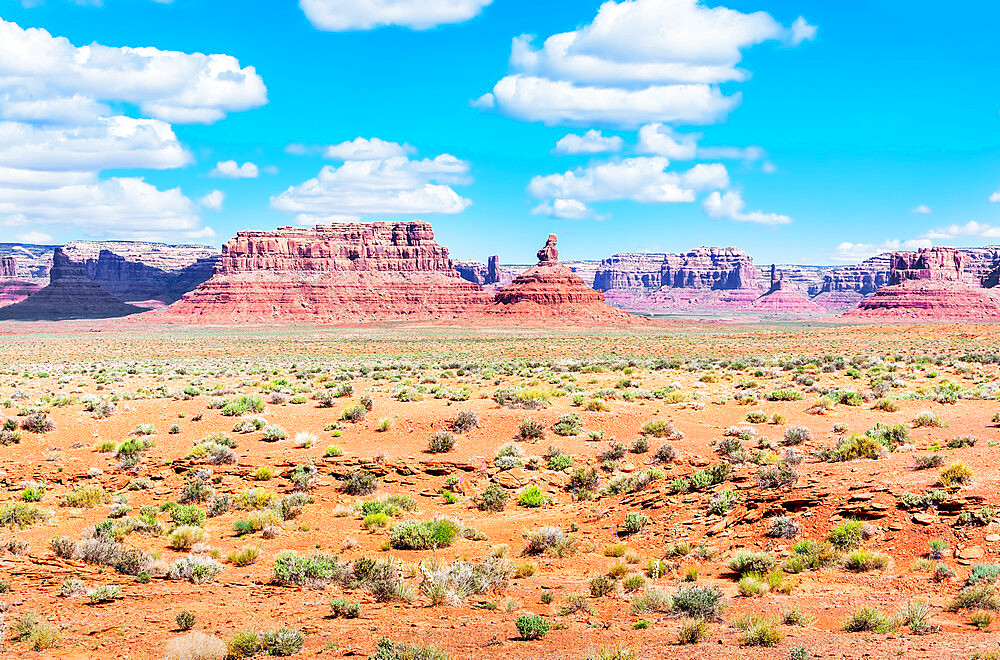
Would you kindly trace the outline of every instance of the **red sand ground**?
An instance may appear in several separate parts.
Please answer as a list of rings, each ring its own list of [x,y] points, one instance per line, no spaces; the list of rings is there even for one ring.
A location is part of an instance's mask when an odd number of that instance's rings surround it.
[[[720,460],[713,445],[752,410],[784,414],[785,425],[755,424],[759,434],[777,441],[788,425],[804,425],[815,434],[802,453],[835,444],[834,423],[860,433],[877,422],[907,424],[920,410],[934,410],[948,426],[911,430],[919,454],[964,433],[980,438],[973,448],[939,450],[947,463],[959,459],[974,471],[974,481],[955,492],[973,508],[998,504],[996,401],[961,400],[953,405],[902,399],[898,413],[841,405],[824,415],[806,414],[817,394],[800,401],[739,405],[731,398],[740,379],[755,380],[761,393],[789,386],[793,371],[761,376],[719,367],[717,382],[700,382],[701,370],[571,373],[584,390],[613,389],[625,377],[649,391],[675,384],[695,401],[609,400],[610,412],[582,412],[567,394],[542,411],[504,410],[488,398],[498,385],[531,383],[537,376],[444,377],[432,363],[597,357],[611,361],[663,357],[840,355],[875,354],[887,357],[991,350],[1000,343],[1000,329],[990,326],[832,327],[744,328],[704,323],[628,332],[404,330],[168,330],[8,334],[0,344],[6,374],[0,384],[0,401],[24,391],[7,417],[47,392],[110,394],[164,386],[175,391],[194,381],[255,394],[263,378],[243,371],[247,367],[413,361],[445,385],[470,387],[470,401],[398,402],[385,380],[353,378],[355,395],[326,409],[307,404],[268,405],[262,417],[290,432],[311,431],[320,437],[314,448],[295,448],[292,441],[260,442],[260,434],[236,435],[238,464],[214,467],[220,493],[258,486],[281,495],[291,489],[285,477],[257,483],[250,478],[260,464],[280,473],[312,459],[320,469],[320,483],[301,516],[285,523],[276,539],[234,536],[235,511],[207,521],[208,545],[225,555],[253,543],[262,549],[260,560],[244,569],[227,564],[215,582],[203,586],[157,578],[145,585],[110,569],[54,556],[47,544],[57,534],[76,538],[108,515],[107,504],[89,510],[59,507],[61,496],[76,484],[101,484],[110,490],[122,489],[133,476],[119,470],[113,455],[94,451],[97,440],[123,441],[138,423],[153,423],[159,431],[139,473],[154,482],[149,491],[127,491],[130,509],[177,500],[192,443],[214,431],[231,431],[234,420],[206,407],[209,396],[123,400],[110,418],[97,421],[78,404],[52,408],[56,430],[2,448],[5,503],[18,500],[23,480],[46,481],[49,487],[39,506],[54,513],[52,520],[2,535],[31,543],[26,554],[0,553],[0,576],[9,582],[7,622],[29,609],[63,630],[60,646],[36,654],[8,641],[3,657],[159,657],[175,632],[174,616],[185,607],[197,616],[196,629],[227,639],[238,628],[295,627],[307,635],[303,655],[366,657],[380,637],[437,645],[458,658],[584,658],[591,651],[621,643],[642,658],[787,658],[791,646],[807,646],[815,658],[890,658],[963,659],[998,646],[998,635],[976,631],[965,612],[948,614],[942,607],[958,593],[972,561],[1000,561],[998,527],[951,527],[955,516],[933,515],[928,525],[912,523],[913,513],[895,507],[903,491],[922,493],[934,484],[938,470],[912,471],[913,452],[899,451],[882,460],[827,464],[807,457],[799,484],[790,490],[761,491],[754,482],[755,465],[738,467],[723,488],[738,490],[745,502],[726,518],[705,514],[711,492],[670,495],[666,482]],[[554,500],[551,506],[533,510],[511,502],[503,513],[482,513],[468,503],[497,474],[491,459],[527,415],[550,426],[560,414],[579,411],[586,427],[630,444],[648,419],[668,419],[684,433],[676,463],[662,468],[667,478],[636,494],[575,503],[564,488],[568,476],[543,469],[526,473]],[[329,599],[343,594],[339,586],[321,590],[271,585],[271,561],[282,551],[341,553],[342,558],[391,555],[405,562],[484,558],[497,543],[509,545],[508,558],[520,561],[521,532],[552,524],[567,530],[573,523],[582,548],[569,558],[537,557],[538,571],[502,592],[471,597],[462,607],[431,606],[422,594],[410,603],[376,603],[364,590],[345,594],[363,604],[359,620],[328,619]],[[603,555],[628,511],[642,511],[653,521],[644,532],[621,540],[641,556],[636,572],[679,540],[705,544],[719,553],[715,559],[667,559],[672,571],[654,584],[670,593],[687,565],[699,566],[699,583],[720,585],[730,599],[724,622],[711,623],[709,640],[696,646],[677,645],[678,619],[665,614],[631,615],[628,601],[613,596],[593,599],[594,615],[557,615],[565,594],[588,592],[588,582],[618,560]],[[838,521],[855,516],[870,519],[879,531],[864,547],[893,557],[888,570],[856,574],[837,568],[791,575],[792,593],[740,598],[725,563],[736,549],[769,550],[784,559],[795,541],[766,538],[768,514],[786,510],[802,524],[801,538],[821,538]],[[330,472],[362,461],[384,476],[378,493],[408,493],[418,501],[417,519],[439,514],[454,515],[486,535],[487,541],[462,540],[437,552],[381,551],[387,532],[365,533],[357,516],[335,517],[333,508],[363,499],[342,494]],[[862,606],[875,605],[891,615],[916,596],[929,599],[935,634],[841,632],[842,620]],[[818,618],[810,627],[783,626],[786,637],[777,648],[745,648],[729,622],[744,612],[778,614],[795,604]],[[961,363],[960,368],[898,363],[896,374],[915,377],[891,394],[922,392],[948,379],[967,387],[1000,379],[997,366]],[[460,436],[454,453],[425,454],[427,439],[461,408],[478,411],[482,427]],[[540,443],[520,443],[528,456],[542,455],[552,443],[571,453],[577,466],[592,466],[607,444],[580,436],[562,438],[549,431]],[[911,567],[937,537],[960,555],[944,559],[959,575],[939,585]],[[56,596],[66,577],[122,586],[122,600],[93,606],[86,598]],[[322,428],[364,392],[374,397],[374,410],[360,424],[347,424],[337,439]],[[518,641],[513,621],[527,611],[564,625],[539,641]],[[78,369],[135,363],[138,372],[102,384]],[[177,559],[164,538],[132,533],[125,543]],[[823,387],[866,389],[867,383],[840,372],[812,374]],[[457,504],[444,504],[442,462],[461,478]],[[644,468],[652,454],[626,454],[620,471]],[[343,458],[323,458],[329,444],[342,446]],[[557,594],[552,606],[538,601],[543,589]],[[380,418],[393,420],[389,432],[375,431]],[[343,551],[344,538],[357,539],[357,546]],[[632,629],[639,618],[650,628]],[[181,433],[165,433],[176,422]]]

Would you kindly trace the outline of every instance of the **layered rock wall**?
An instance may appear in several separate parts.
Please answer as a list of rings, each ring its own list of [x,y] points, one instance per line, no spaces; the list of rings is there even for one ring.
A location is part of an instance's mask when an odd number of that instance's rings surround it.
[[[0,308],[0,320],[23,320],[27,321],[107,318],[124,316],[145,311],[144,309],[123,303],[87,277],[83,265],[70,260],[62,248],[55,248],[48,285],[19,302]]]
[[[858,308],[844,315],[849,318],[870,319],[887,319],[993,321],[1000,320],[1000,297],[990,290],[982,288],[977,278],[964,271],[970,257],[962,251],[945,247],[935,247],[912,252],[898,252],[891,255],[890,285],[880,289],[860,303]]]
[[[277,320],[310,322],[453,317],[489,305],[492,297],[475,284],[461,279],[446,248],[435,242],[431,226],[424,221],[404,222],[346,223],[318,226],[311,229],[285,227],[272,232],[242,231],[225,245],[212,277],[165,311],[172,316],[200,316],[224,321],[269,322]]]
[[[644,289],[651,292],[663,288],[678,288],[715,290],[760,289],[752,259],[744,252],[736,248],[701,247],[682,254],[653,253],[649,254],[617,254],[603,261],[595,276],[594,288],[605,291],[613,289]]]

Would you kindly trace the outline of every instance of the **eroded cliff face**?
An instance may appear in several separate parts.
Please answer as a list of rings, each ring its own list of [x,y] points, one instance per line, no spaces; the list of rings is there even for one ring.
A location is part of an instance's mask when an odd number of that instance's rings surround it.
[[[17,268],[16,257],[10,256],[0,257],[0,278],[7,279],[12,279],[17,277]]]
[[[459,277],[445,247],[435,243],[432,227],[424,221],[402,222],[346,223],[318,226],[311,229],[287,227],[270,232],[250,231],[240,232],[224,246],[212,277],[166,310],[171,315],[246,322],[300,321],[305,322],[451,318],[489,305],[492,297],[478,286]]]
[[[151,263],[158,263],[171,269],[152,266],[136,257],[129,258],[102,248],[96,259],[88,258],[82,263],[86,276],[118,299],[146,307],[160,307],[178,300],[181,296],[212,276],[217,255],[213,251],[205,250],[210,256],[192,261],[177,254],[173,260],[151,259]]]
[[[897,252],[890,255],[890,285],[880,289],[860,303],[858,308],[845,314],[847,318],[870,319],[898,318],[920,320],[942,320],[991,321],[1000,320],[1000,298],[991,290],[982,288],[977,277],[964,271],[971,258],[964,252],[953,248],[936,247],[910,252]]]
[[[612,289],[644,289],[650,292],[662,288],[723,290],[746,289],[761,290],[752,259],[744,252],[736,248],[701,247],[682,254],[653,253],[649,254],[617,254],[603,261],[595,276],[594,288],[606,291]]]
[[[888,285],[891,267],[891,254],[882,254],[865,260],[859,264],[831,269],[824,277],[821,293],[836,292],[853,292],[865,296],[869,295],[878,289]]]
[[[123,303],[87,277],[83,265],[72,261],[61,248],[55,248],[53,255],[53,260],[49,275],[49,284],[19,302],[0,308],[0,320],[21,320],[26,321],[111,318],[129,315],[145,311],[144,309]]]
[[[97,283],[114,297],[124,301],[135,302],[145,307],[156,307],[168,304],[210,277],[219,251],[214,248],[198,245],[171,245],[146,242],[112,241],[103,242],[73,241],[62,247],[62,252],[70,261],[81,264],[87,278]],[[18,287],[37,290],[49,284],[54,252],[53,247],[27,244],[0,244],[0,261],[13,260],[13,274],[0,276],[18,279]]]
[[[515,270],[500,266],[498,255],[489,256],[487,263],[466,260],[454,262],[455,268],[464,280],[489,288],[501,288],[511,283],[517,274]]]
[[[701,247],[682,254],[653,253],[649,254],[618,254],[604,261],[595,278],[595,288],[603,290],[607,301],[620,309],[650,313],[711,313],[721,310],[737,310],[757,299],[764,291],[758,280],[758,272],[748,254],[736,248]]]

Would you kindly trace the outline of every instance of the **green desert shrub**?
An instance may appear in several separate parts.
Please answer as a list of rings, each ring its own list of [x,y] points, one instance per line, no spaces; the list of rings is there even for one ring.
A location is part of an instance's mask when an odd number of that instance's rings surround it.
[[[521,615],[516,621],[516,627],[521,638],[527,640],[531,640],[544,638],[549,631],[550,625],[545,618],[537,615]]]
[[[464,530],[464,526],[452,518],[437,516],[428,521],[409,520],[395,524],[390,531],[389,541],[392,548],[407,550],[425,550],[440,547],[448,547]]]

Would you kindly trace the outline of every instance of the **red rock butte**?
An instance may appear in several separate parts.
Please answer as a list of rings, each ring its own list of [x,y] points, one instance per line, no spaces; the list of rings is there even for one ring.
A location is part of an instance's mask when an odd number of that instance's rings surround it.
[[[407,319],[429,320],[453,318],[486,307],[493,297],[475,284],[463,280],[453,266],[447,248],[436,243],[431,225],[423,221],[323,224],[310,229],[287,227],[271,232],[241,231],[224,246],[211,278],[161,312],[164,317],[200,318],[214,322],[265,323],[276,322],[358,322]]]
[[[612,307],[605,302],[603,293],[592,289],[577,275],[558,261],[557,236],[551,233],[544,247],[537,252],[538,263],[514,279],[511,284],[497,292],[495,302],[486,312],[492,315],[521,316],[525,318],[551,317],[555,316],[574,321],[596,322],[601,320],[630,322],[637,318]]]
[[[845,318],[862,319],[887,319],[993,321],[1000,320],[1000,297],[988,289],[981,288],[974,277],[964,271],[970,257],[955,248],[936,247],[921,249],[914,253],[893,253],[891,257],[890,286],[879,289],[871,296],[862,301],[858,308],[845,314]]]

